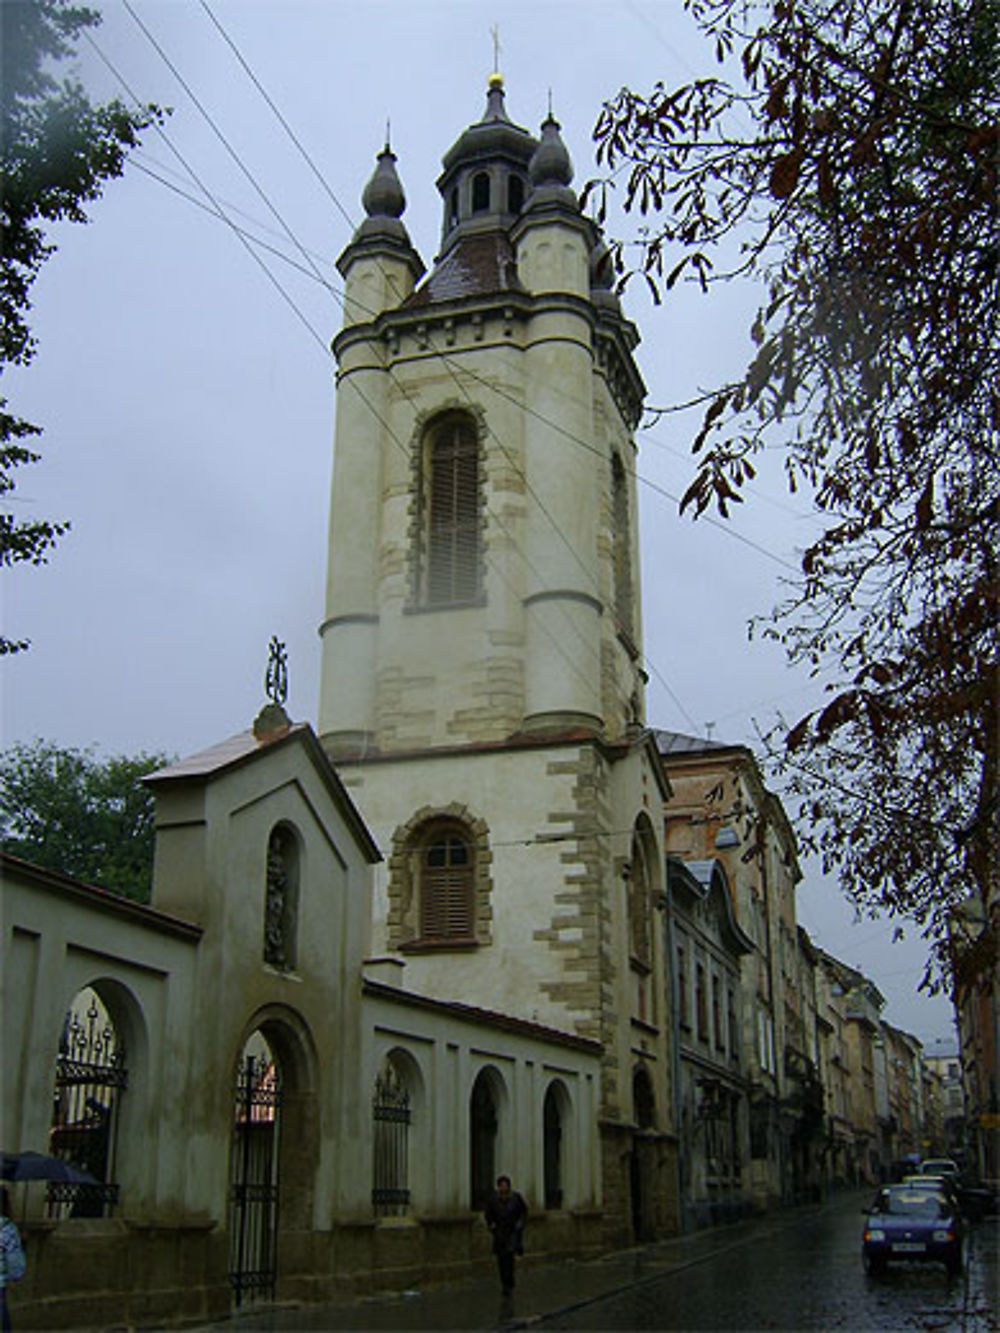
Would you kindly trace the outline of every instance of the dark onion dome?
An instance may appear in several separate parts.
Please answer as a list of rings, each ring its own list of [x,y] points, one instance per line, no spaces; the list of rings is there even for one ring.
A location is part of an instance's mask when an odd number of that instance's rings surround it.
[[[549,185],[569,186],[573,178],[573,168],[569,153],[561,137],[559,124],[550,113],[541,128],[541,139],[529,163],[529,174],[532,184],[537,187]]]
[[[362,203],[368,217],[379,217],[400,218],[405,209],[406,203],[405,195],[395,167],[397,159],[387,143],[378,157],[376,168],[364,189],[362,196]]]
[[[383,255],[405,260],[417,280],[424,270],[424,264],[413,247],[401,217],[406,205],[405,195],[395,165],[397,159],[387,143],[377,158],[376,167],[362,194],[362,203],[367,215],[355,231],[351,241],[337,261],[337,267],[343,276],[354,260],[364,256]]]

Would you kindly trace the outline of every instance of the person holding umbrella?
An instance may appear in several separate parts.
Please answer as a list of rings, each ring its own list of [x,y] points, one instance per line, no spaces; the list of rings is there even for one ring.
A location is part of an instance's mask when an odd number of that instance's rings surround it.
[[[26,1267],[26,1260],[19,1230],[11,1217],[11,1208],[8,1190],[4,1185],[0,1190],[0,1317],[2,1317],[2,1333],[10,1333],[11,1323],[7,1300],[7,1287],[10,1282],[19,1280],[23,1277]]]

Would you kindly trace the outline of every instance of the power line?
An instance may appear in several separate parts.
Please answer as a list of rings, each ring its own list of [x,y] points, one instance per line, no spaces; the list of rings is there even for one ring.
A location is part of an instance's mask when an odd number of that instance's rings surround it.
[[[163,141],[187,172],[190,177],[210,202],[216,216],[230,227],[250,256],[258,265],[313,338],[318,342],[325,355],[329,355],[329,350],[321,337],[295,302],[253,248],[244,234],[231,220],[217,199],[165,133],[161,126],[157,125],[156,129]],[[83,35],[99,57],[138,106],[143,105],[125,79],[89,33],[84,31]]]
[[[313,261],[276,208],[271,204],[269,199],[252,174],[239,157],[213,119],[181,74],[176,65],[168,56],[149,30],[141,21],[127,0],[123,0],[125,7],[190,97],[239,167],[280,224],[284,233],[307,262],[317,280],[321,281],[326,289],[332,292],[339,302],[343,299],[322,277]],[[350,222],[350,217],[337,197],[329,188],[315,164],[285,118],[254,73],[236,45],[228,35],[208,6],[203,0],[203,7],[215,26],[223,37],[247,74],[315,174],[322,182],[327,193],[343,215]],[[530,485],[517,463],[490,424],[489,433],[506,457],[508,462],[522,479],[533,499],[552,527],[590,581],[594,581],[593,571],[587,566],[561,529],[538,495]],[[647,664],[664,686],[676,705],[685,716],[693,729],[697,730],[697,725],[691,715],[681,702],[661,671],[647,658]],[[604,460],[603,451],[598,450],[587,441],[582,440],[572,432],[566,430],[557,423],[549,421],[541,414],[533,412],[537,418],[578,445],[588,448]],[[533,568],[526,556],[508,530],[499,515],[488,509],[489,516],[496,524],[510,538],[512,545],[528,568]],[[432,347],[465,397],[469,398],[468,391],[458,378],[450,358],[436,347]],[[671,493],[640,476],[635,470],[630,468],[637,480],[679,503]],[[722,529],[770,557],[771,553],[730,528]],[[291,302],[298,315],[306,324],[313,336],[325,347],[323,341],[298,309],[294,302]],[[385,367],[393,380],[404,392],[409,400],[410,395],[395,375],[391,367]],[[216,213],[231,225],[231,221],[224,213],[217,201],[213,200]],[[599,657],[595,648],[588,640],[585,645],[590,652]],[[570,621],[571,626],[578,638],[582,638],[574,623]],[[245,236],[234,226],[243,243],[247,244]],[[272,282],[276,281],[270,271],[264,266]],[[277,283],[287,301],[292,300]],[[394,440],[398,447],[405,449],[401,441]],[[498,387],[490,383],[489,387],[496,393]],[[260,242],[274,253],[280,253]],[[468,367],[463,367],[464,373],[469,374]],[[192,171],[188,168],[190,174],[197,180]],[[304,272],[299,265],[294,266]],[[371,408],[371,403],[365,405]]]
[[[582,570],[595,592],[599,592],[595,575],[570,542],[504,443],[487,419],[487,430],[513,470],[520,477],[528,493],[550,524],[553,530]],[[233,41],[203,0],[202,6],[239,61],[240,65],[250,78],[314,172],[322,181],[322,176],[288,123],[266,91]],[[487,505],[487,514],[509,539],[514,550],[518,552],[526,567],[542,582],[541,575],[521,548],[499,515]],[[445,367],[462,396],[471,403],[471,399],[465,386],[461,381],[449,358],[431,342],[432,351]],[[600,669],[600,650],[581,634],[575,623],[561,607],[564,618],[572,632],[581,644],[593,657]],[[412,406],[416,406],[412,396],[406,385],[402,383],[392,367],[385,366],[387,373]],[[350,217],[335,195],[323,182],[328,194],[350,223]],[[195,103],[211,123],[211,118],[196,98]],[[182,86],[189,91],[182,79]],[[686,716],[691,716],[681,707]],[[127,7],[129,0],[123,0]],[[573,667],[580,674],[574,662]],[[493,566],[499,574],[499,568]]]

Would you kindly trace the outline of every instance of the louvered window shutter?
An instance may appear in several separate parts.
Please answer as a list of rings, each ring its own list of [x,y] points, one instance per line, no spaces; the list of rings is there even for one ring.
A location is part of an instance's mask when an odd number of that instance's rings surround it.
[[[421,934],[426,939],[471,939],[473,935],[472,861],[468,846],[462,838],[452,833],[432,835],[425,848],[422,867],[421,888]]]
[[[475,430],[468,420],[454,417],[439,426],[433,438],[430,459],[427,596],[430,603],[445,603],[474,599],[479,589],[479,514],[478,447]]]

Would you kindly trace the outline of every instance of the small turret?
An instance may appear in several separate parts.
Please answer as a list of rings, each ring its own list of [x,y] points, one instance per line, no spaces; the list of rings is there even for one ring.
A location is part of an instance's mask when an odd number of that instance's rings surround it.
[[[412,244],[401,218],[406,206],[405,194],[396,169],[396,157],[387,142],[377,159],[376,167],[362,194],[362,202],[366,216],[337,262],[337,268],[345,280],[344,325],[369,321],[384,310],[397,307],[409,296],[424,270],[424,265]]]
[[[508,228],[521,212],[530,189],[528,167],[538,143],[530,133],[510,120],[505,109],[503,77],[495,71],[489,79],[485,112],[481,120],[467,128],[444,156],[437,186],[444,202],[441,251],[442,257],[461,237],[490,230]]]

